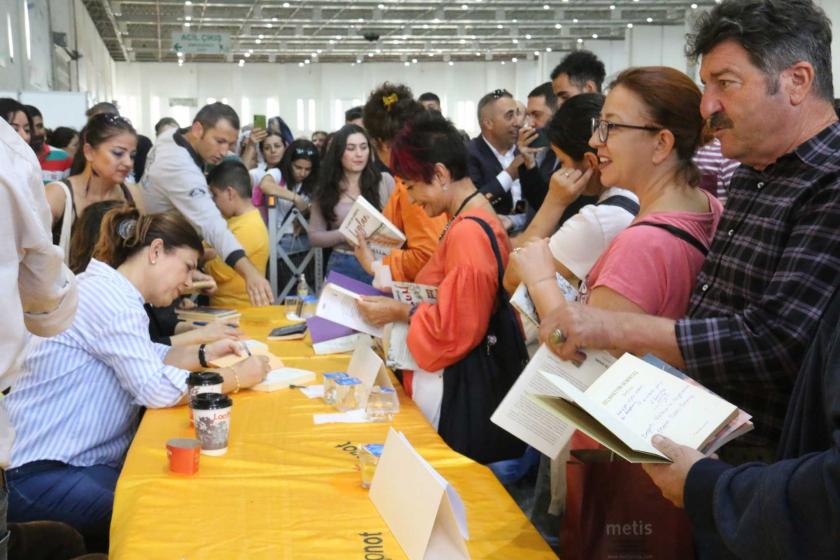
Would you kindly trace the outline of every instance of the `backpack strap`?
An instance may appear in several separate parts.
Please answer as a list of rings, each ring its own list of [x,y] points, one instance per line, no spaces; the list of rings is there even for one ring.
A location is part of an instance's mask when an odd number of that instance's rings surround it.
[[[627,197],[622,195],[613,195],[600,202],[596,203],[596,206],[604,205],[620,207],[630,213],[631,215],[636,216],[640,209],[639,204]]]
[[[638,222],[627,227],[648,226],[655,227],[666,231],[691,245],[703,254],[704,258],[708,253],[708,248],[695,237],[686,231],[678,227],[669,224],[646,222]]]

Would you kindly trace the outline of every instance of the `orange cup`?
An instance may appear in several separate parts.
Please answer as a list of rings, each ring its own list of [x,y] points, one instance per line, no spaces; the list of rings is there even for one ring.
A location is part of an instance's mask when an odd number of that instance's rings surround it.
[[[191,475],[196,473],[199,467],[200,445],[197,439],[181,438],[177,438],[168,440],[166,445],[170,471],[181,474]]]

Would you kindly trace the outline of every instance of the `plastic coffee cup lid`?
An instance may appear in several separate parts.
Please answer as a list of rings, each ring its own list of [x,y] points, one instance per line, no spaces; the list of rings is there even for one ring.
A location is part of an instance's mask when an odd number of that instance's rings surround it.
[[[333,379],[344,378],[348,377],[347,373],[343,372],[329,372],[331,373],[326,373],[322,376],[325,378],[329,378]]]
[[[216,393],[202,393],[192,398],[191,405],[193,409],[204,410],[222,409],[232,406],[232,400],[227,395]]]
[[[187,384],[189,386],[196,386],[222,384],[225,381],[219,373],[208,371],[201,371],[199,372],[191,372],[188,377]]]
[[[340,378],[336,380],[336,385],[354,385],[361,384],[361,382],[358,378],[352,377],[343,377],[345,378]]]

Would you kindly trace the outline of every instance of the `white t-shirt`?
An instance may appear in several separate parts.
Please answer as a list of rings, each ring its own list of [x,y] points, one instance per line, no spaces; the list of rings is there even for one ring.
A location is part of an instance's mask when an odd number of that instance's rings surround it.
[[[592,267],[616,235],[629,226],[635,216],[619,206],[591,204],[584,207],[576,214],[567,220],[550,238],[549,247],[555,259],[563,264],[579,279],[584,279]],[[606,190],[598,199],[599,203],[613,196],[624,196],[638,204],[638,199],[634,193],[617,187],[613,187]]]

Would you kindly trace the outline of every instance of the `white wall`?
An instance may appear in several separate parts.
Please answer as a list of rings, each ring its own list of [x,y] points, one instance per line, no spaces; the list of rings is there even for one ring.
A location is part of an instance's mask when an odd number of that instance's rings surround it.
[[[1,0],[0,5],[0,89],[11,92],[65,90],[86,92],[91,102],[113,99],[114,91],[114,64],[89,15],[81,0]],[[62,32],[67,34],[68,47],[79,51],[83,56],[77,61],[70,61],[53,43],[52,32]],[[29,40],[25,37],[28,19]],[[11,37],[12,49],[8,48]]]
[[[444,62],[421,62],[408,68],[400,63],[365,63],[358,65],[330,63],[305,65],[302,69],[295,64],[247,64],[241,68],[235,64],[185,64],[182,68],[173,63],[118,63],[116,69],[116,97],[123,112],[147,135],[153,132],[154,123],[163,116],[173,116],[183,125],[190,122],[197,109],[211,98],[226,100],[238,112],[243,123],[251,123],[253,114],[281,115],[296,134],[308,134],[317,129],[332,130],[343,124],[343,111],[354,105],[363,104],[373,88],[387,80],[407,83],[417,96],[426,91],[433,91],[441,97],[445,113],[459,126],[474,135],[477,131],[475,104],[482,95],[497,88],[506,88],[523,101],[530,90],[544,79],[538,76],[536,62],[521,61],[517,64],[508,63],[460,62],[450,66]],[[193,107],[169,107],[169,98],[194,98],[198,104]]]

